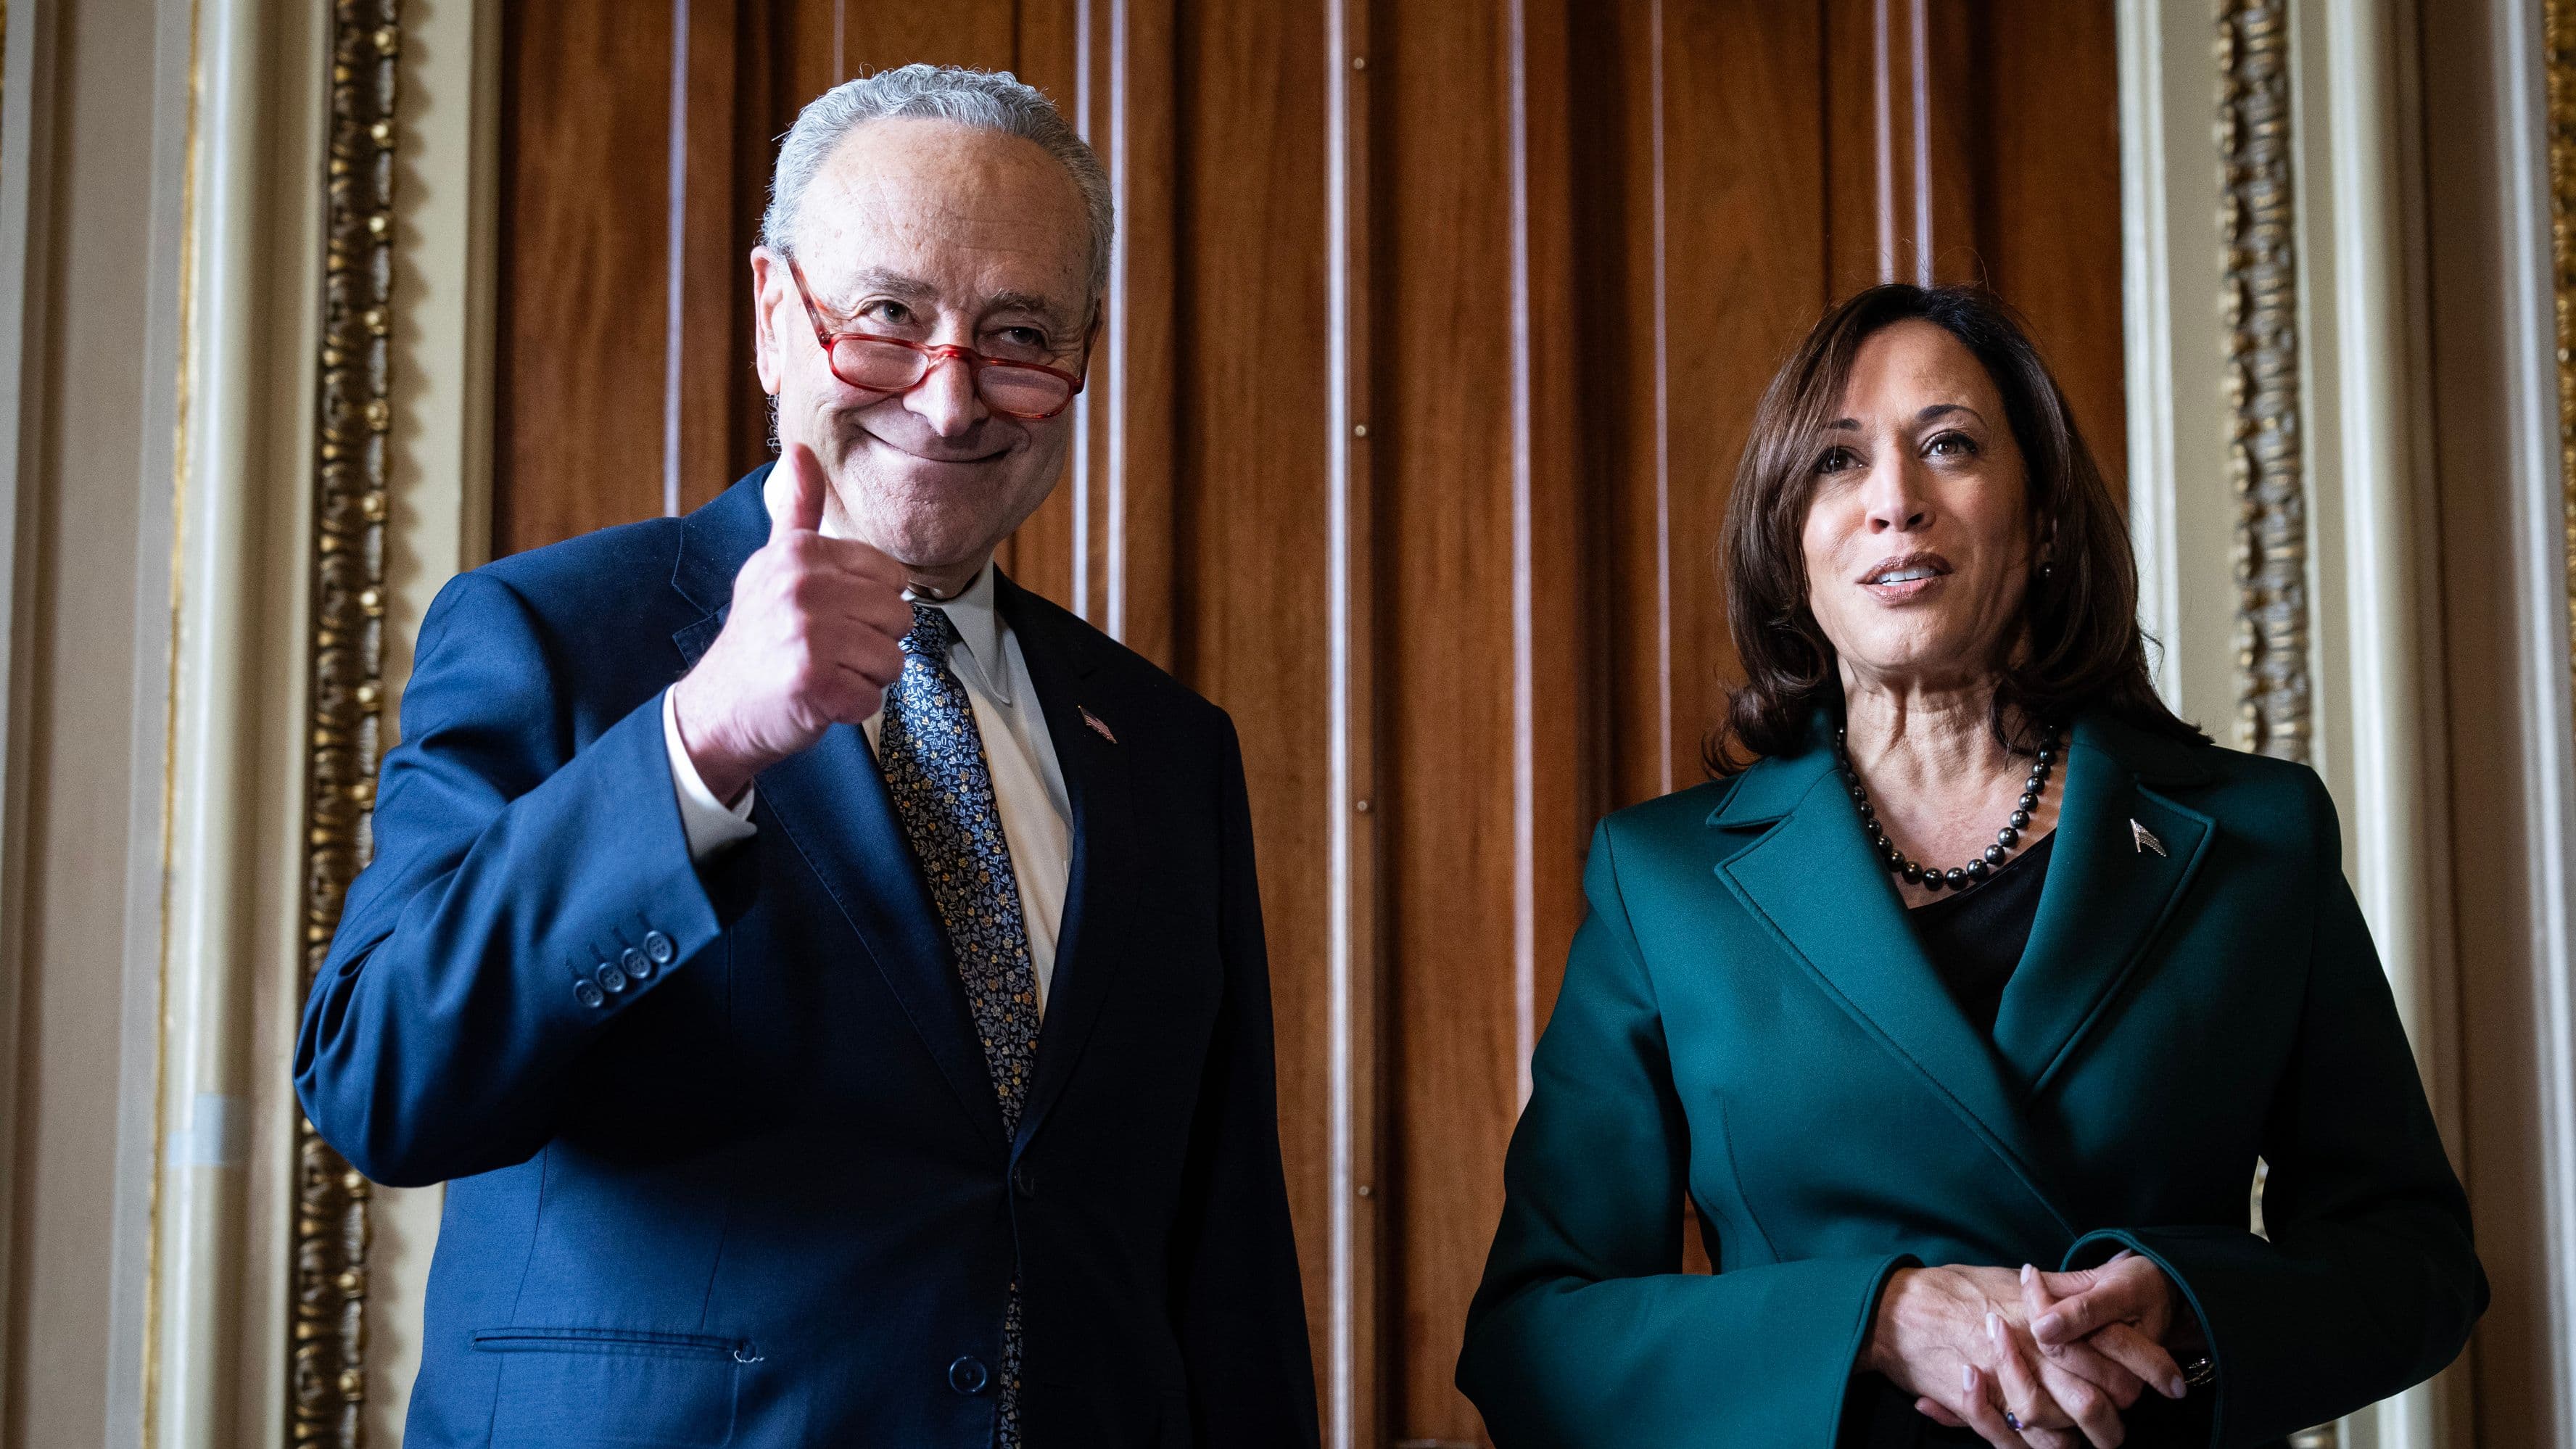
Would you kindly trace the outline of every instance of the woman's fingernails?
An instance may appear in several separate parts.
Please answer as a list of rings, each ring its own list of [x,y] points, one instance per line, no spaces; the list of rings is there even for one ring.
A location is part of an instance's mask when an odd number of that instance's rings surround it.
[[[2019,1278],[2022,1284],[2026,1287],[2030,1285],[2036,1276],[2037,1271],[2033,1265],[2025,1263],[2019,1270]]]
[[[2043,1315],[2032,1323],[2032,1328],[2034,1335],[2043,1339],[2053,1338],[2061,1332],[2065,1326],[2062,1315],[2052,1312]]]
[[[2004,1342],[2004,1334],[2000,1318],[1995,1312],[1989,1312],[1985,1317],[1985,1326],[1989,1339],[2000,1348]]]
[[[2189,1389],[2187,1383],[2180,1375],[2167,1380],[2164,1390],[2167,1397],[2178,1400],[2184,1397]]]
[[[1972,1364],[1962,1364],[1962,1380],[1963,1392],[1973,1394],[1977,1388],[1976,1377],[1976,1370]]]

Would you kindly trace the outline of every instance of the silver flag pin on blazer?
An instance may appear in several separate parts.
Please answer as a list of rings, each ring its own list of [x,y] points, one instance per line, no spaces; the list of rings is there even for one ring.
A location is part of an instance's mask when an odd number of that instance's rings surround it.
[[[2167,857],[2168,853],[2158,837],[2133,818],[2130,822],[2132,826],[2134,850],[2139,854],[2151,850],[2160,857]]]
[[[1077,706],[1077,710],[1085,724],[1104,739],[1113,745],[1117,743],[1116,737],[1107,725],[1085,707]]]

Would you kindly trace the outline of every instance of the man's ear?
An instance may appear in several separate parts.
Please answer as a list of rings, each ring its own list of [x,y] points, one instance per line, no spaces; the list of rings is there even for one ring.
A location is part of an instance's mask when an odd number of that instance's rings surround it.
[[[755,370],[765,392],[773,399],[779,395],[783,381],[783,360],[779,355],[778,336],[773,319],[773,308],[782,300],[784,288],[778,285],[786,270],[766,246],[756,246],[750,253]]]

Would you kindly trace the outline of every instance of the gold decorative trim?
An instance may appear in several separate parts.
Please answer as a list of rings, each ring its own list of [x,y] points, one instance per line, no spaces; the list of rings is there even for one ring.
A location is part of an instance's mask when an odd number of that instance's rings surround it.
[[[2571,577],[2576,577],[2576,0],[2543,0],[2543,31],[2548,137],[2548,161],[2558,395],[2558,424],[2564,494],[2564,550]],[[2569,596],[2571,638],[2576,638],[2576,589]],[[2570,657],[2571,679],[2576,679],[2576,657]]]
[[[2299,404],[2300,364],[2288,0],[2219,0],[2217,22],[2224,307],[2228,331],[2226,385],[2231,417],[2230,472],[2241,509],[2236,532],[2238,745],[2256,752],[2304,762],[2309,756],[2312,730],[2306,568],[2305,460]]]
[[[334,6],[322,333],[311,545],[313,562],[302,982],[308,991],[330,948],[347,889],[370,854],[369,826],[380,746],[389,380],[389,321],[399,0],[337,0]],[[291,1445],[357,1449],[362,1437],[369,1183],[298,1117],[287,1434]]]

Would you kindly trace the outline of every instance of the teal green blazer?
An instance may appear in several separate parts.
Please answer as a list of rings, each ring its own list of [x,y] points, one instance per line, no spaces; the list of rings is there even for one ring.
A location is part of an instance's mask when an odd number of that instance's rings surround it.
[[[2130,1247],[2162,1265],[2202,1321],[2218,1376],[2171,1442],[2263,1445],[2416,1384],[2452,1361],[2488,1298],[2463,1193],[2445,1155],[2369,933],[2340,868],[2339,826],[2323,784],[2304,766],[2161,738],[2088,716],[2071,731],[2060,823],[2033,931],[1990,1042],[1956,1008],[1918,944],[1824,745],[1612,815],[1596,832],[1585,877],[1588,902],[1507,1158],[1505,1211],[1468,1321],[1457,1379],[1501,1446],[1832,1446],[1884,1281],[1899,1266],[1953,1263],[2085,1267]],[[1682,1197],[1694,1205],[1714,1276],[1682,1273]],[[2264,1237],[2247,1228],[2257,1158],[2269,1164]]]

